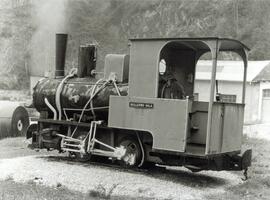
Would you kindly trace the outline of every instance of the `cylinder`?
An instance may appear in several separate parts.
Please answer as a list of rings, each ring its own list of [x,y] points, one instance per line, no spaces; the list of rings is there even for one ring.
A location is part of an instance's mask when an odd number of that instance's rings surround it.
[[[29,116],[27,111],[22,105],[21,107],[19,102],[1,101],[0,102],[0,138],[22,136],[26,134],[27,128],[29,125]]]
[[[78,66],[78,70],[77,73],[78,77],[82,78],[87,76],[91,76],[91,71],[95,69],[96,65],[96,46],[94,45],[81,45],[79,48]]]
[[[66,53],[67,39],[68,35],[66,34],[56,34],[56,48],[55,65],[55,76],[56,78],[61,77],[63,77],[65,73],[64,68],[65,70],[65,61]]]

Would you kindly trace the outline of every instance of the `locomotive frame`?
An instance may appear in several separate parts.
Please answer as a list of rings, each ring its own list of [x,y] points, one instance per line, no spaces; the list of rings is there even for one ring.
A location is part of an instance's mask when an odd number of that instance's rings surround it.
[[[57,106],[57,101],[61,102],[61,93],[63,93],[63,86],[76,76],[76,71],[60,79],[56,89],[55,102],[51,104],[44,94],[44,101],[47,107],[46,111],[41,111],[41,118],[37,119],[37,123],[29,127],[26,138],[32,137],[33,147],[38,148],[57,149],[61,152],[66,151],[79,160],[84,161],[89,160],[92,155],[105,156],[118,161],[126,167],[141,167],[150,163],[155,164],[174,165],[183,166],[193,171],[208,170],[246,170],[251,164],[251,149],[241,151],[244,110],[246,76],[248,61],[248,47],[236,40],[213,37],[209,38],[166,38],[130,39],[130,55],[106,55],[103,83],[97,81],[94,87],[96,91],[91,90],[91,97],[84,107],[79,108],[79,117],[75,117],[76,112],[72,113],[73,117],[65,120],[62,114],[66,114],[64,108]],[[218,54],[222,51],[231,51],[236,53],[243,59],[244,65],[242,99],[242,103],[229,103],[221,102],[215,93],[216,73]],[[212,69],[209,102],[201,102],[194,100],[193,95],[196,64],[200,57],[207,52],[210,52],[212,57]],[[104,107],[93,107],[92,101],[103,87],[112,86],[115,94],[109,96],[109,104]],[[101,119],[92,112],[101,109],[105,109],[107,117]],[[123,96],[120,85],[128,83],[129,88],[128,94]],[[165,62],[166,77],[161,72],[161,61]],[[84,111],[90,105],[89,112]],[[95,73],[93,68],[87,70]],[[79,71],[85,71],[79,66]],[[94,62],[96,57],[92,57]],[[89,76],[94,76],[92,72]],[[85,122],[81,121],[85,117]]]

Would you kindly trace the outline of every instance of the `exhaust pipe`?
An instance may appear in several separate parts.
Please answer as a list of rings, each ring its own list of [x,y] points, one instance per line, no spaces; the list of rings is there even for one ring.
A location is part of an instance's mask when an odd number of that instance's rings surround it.
[[[59,78],[64,76],[65,74],[65,63],[66,51],[67,41],[68,35],[66,34],[56,34],[56,49],[55,66],[55,78]]]

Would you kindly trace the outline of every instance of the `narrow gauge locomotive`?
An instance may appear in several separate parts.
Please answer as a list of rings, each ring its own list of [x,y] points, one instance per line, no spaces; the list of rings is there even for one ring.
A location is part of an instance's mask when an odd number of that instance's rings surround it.
[[[82,161],[90,160],[92,156],[102,156],[118,162],[122,165],[128,167],[141,167],[147,164],[157,164],[183,166],[193,171],[208,170],[246,170],[251,164],[251,148],[243,152],[241,150],[246,78],[248,53],[249,49],[239,41],[225,38],[168,38],[130,39],[130,55],[109,54],[105,58],[104,72],[102,78],[98,79],[99,73],[95,71],[96,61],[96,45],[80,46],[79,51],[79,59],[78,68],[64,76],[65,55],[67,38],[67,34],[56,34],[56,65],[55,78],[44,78],[38,82],[33,91],[33,105],[40,113],[40,118],[36,119],[37,123],[28,127],[27,138],[32,138],[32,147],[37,148],[55,149],[61,152],[68,152],[70,156]],[[242,103],[227,103],[220,100],[219,95],[215,94],[216,82],[216,73],[218,54],[222,51],[231,51],[237,53],[244,61],[242,99]],[[208,102],[197,101],[193,96],[196,64],[200,57],[209,51],[212,56],[212,63],[211,82]]]

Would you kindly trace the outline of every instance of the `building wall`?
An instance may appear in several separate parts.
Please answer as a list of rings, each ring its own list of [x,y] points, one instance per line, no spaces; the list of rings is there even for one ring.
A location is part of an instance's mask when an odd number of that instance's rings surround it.
[[[260,94],[259,93],[260,84],[256,83],[253,83],[249,84],[249,82],[246,86],[245,110],[245,115],[244,122],[246,123],[250,123],[257,122],[259,119],[259,114],[258,107]],[[236,101],[237,103],[241,103],[242,99],[242,83],[240,82],[218,81],[218,92],[224,94],[236,95]],[[210,89],[210,81],[208,80],[196,80],[195,83],[194,93],[199,93],[198,101],[209,101]]]
[[[258,121],[261,122],[262,120],[262,109],[264,109],[263,106],[263,90],[266,89],[270,89],[270,82],[268,81],[264,81],[266,82],[262,82],[258,83],[259,87],[258,91],[259,93],[259,99],[257,107],[258,109]],[[269,114],[269,119],[270,117],[270,112]]]
[[[242,83],[238,82],[220,81],[218,81],[218,92],[224,94],[237,95],[236,100],[237,103],[241,103],[242,97]],[[194,91],[195,93],[199,93],[199,101],[209,101],[210,89],[210,81],[206,80],[196,80],[195,83],[195,87]]]
[[[259,93],[260,84],[258,83],[247,83],[246,88],[246,96],[245,100],[246,104],[245,109],[245,123],[258,123],[260,119],[259,115],[259,111],[258,106],[260,99],[261,99]]]

